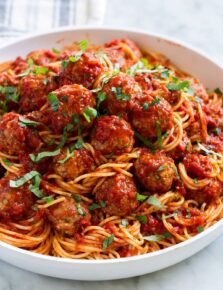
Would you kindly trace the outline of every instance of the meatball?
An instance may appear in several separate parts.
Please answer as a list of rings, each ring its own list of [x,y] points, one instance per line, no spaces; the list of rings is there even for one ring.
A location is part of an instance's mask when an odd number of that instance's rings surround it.
[[[75,62],[69,61],[68,62],[67,66],[63,67],[59,75],[59,81],[60,85],[70,84],[74,84],[74,83],[83,85],[85,87],[91,89],[97,77],[102,73],[104,69],[100,61],[94,54],[90,53],[83,53],[79,60]]]
[[[139,202],[136,200],[137,190],[136,186],[132,178],[127,176],[120,173],[108,178],[97,190],[95,196],[97,202],[104,201],[106,205],[105,207],[101,209],[104,213],[111,215],[124,216],[130,214],[139,206]]]
[[[88,129],[92,124],[94,119],[94,115],[90,114],[95,106],[95,99],[92,93],[87,89],[80,85],[75,84],[73,85],[66,85],[56,90],[51,93],[52,101],[48,96],[47,100],[48,106],[44,110],[32,112],[28,116],[33,119],[46,125],[56,134],[63,133],[64,128],[69,124],[73,124],[73,129],[75,130],[79,127],[83,130]]]
[[[46,75],[42,74],[28,74],[28,75],[22,78],[21,79],[19,83],[18,89],[20,97],[19,104],[20,108],[22,112],[30,112],[35,110],[39,110],[46,102],[46,97],[49,92],[56,89],[57,85],[55,81],[54,82],[54,77],[50,74]]]
[[[104,116],[99,118],[98,118],[93,129],[91,136],[91,143],[94,148],[99,151],[103,154],[107,155],[112,153],[116,155],[119,155],[123,153],[127,153],[131,151],[133,147],[134,139],[134,134],[129,123],[122,119],[116,116]]]
[[[121,73],[117,75],[112,77],[107,84],[105,84],[102,90],[106,95],[105,106],[108,111],[108,113],[113,115],[120,114],[124,116],[124,115],[130,111],[132,102],[134,102],[135,96],[142,93],[141,89],[137,83],[132,77],[127,75],[123,73]]]
[[[148,73],[136,73],[134,77],[135,81],[136,81],[143,91],[151,92],[158,88],[160,86],[158,81],[152,78],[152,74],[147,72]]]
[[[64,149],[62,149],[61,153],[55,157],[54,158],[53,163],[53,167],[54,171],[64,179],[67,180],[72,180],[81,175],[87,173],[94,171],[96,167],[94,161],[94,160],[91,156],[88,150],[85,149],[75,150],[70,158],[64,162],[60,162],[65,159],[67,155],[67,151]]]
[[[198,190],[194,190],[188,189],[186,191],[186,198],[195,200],[200,204],[205,203],[209,203],[215,200],[219,197],[222,192],[223,188],[221,183],[217,180],[212,179],[210,183],[203,188]]]
[[[33,194],[30,191],[26,185],[16,188],[11,188],[9,184],[9,181],[19,179],[15,175],[11,174],[0,179],[0,220],[4,221],[5,222],[11,222],[21,220],[31,215],[33,211],[32,207],[35,201]]]
[[[172,120],[173,118],[172,113],[172,109],[169,103],[165,99],[158,97],[154,98],[147,94],[143,95],[145,96],[139,98],[137,102],[135,102],[133,109],[130,116],[130,119],[134,128],[143,136],[147,138],[157,137],[158,128],[160,129],[161,133],[163,133],[170,129],[172,125]]]
[[[175,173],[175,167],[174,160],[166,156],[164,152],[158,150],[154,155],[150,153],[147,149],[142,149],[139,157],[134,163],[134,167],[136,175],[139,181],[145,188],[151,192],[164,193],[171,189]]]
[[[74,199],[67,197],[66,197],[64,201],[48,207],[47,212],[47,216],[53,227],[59,234],[66,236],[74,236],[75,233],[82,227],[90,225],[90,219],[91,217],[86,204],[83,202],[77,203]]]
[[[50,50],[36,50],[29,53],[26,58],[27,60],[31,58],[35,64],[39,65],[40,66],[44,66],[52,62],[53,62],[57,61],[58,57],[58,55],[52,51]]]
[[[0,149],[3,153],[11,155],[17,155],[21,153],[21,151],[27,151],[29,152],[34,150],[41,145],[41,141],[38,134],[37,130],[33,127],[26,126],[20,120],[21,117],[28,120],[28,119],[16,113],[11,112],[4,115],[3,116],[0,121]]]
[[[196,178],[200,179],[207,178],[209,177],[211,172],[212,172],[212,168],[211,161],[210,157],[201,155],[202,154],[187,154],[185,158],[183,159],[183,163],[187,172],[188,175],[192,178]]]

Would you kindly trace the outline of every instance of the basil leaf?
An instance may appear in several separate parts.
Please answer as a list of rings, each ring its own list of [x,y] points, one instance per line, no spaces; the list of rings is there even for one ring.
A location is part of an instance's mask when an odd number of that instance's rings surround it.
[[[216,93],[220,95],[223,95],[223,92],[218,88],[217,88],[213,91]]]
[[[49,69],[45,67],[43,67],[37,66],[35,69],[35,74],[47,74],[49,71]]]
[[[45,196],[41,199],[45,201],[46,201],[47,205],[48,204],[54,201],[54,197],[52,196]]]
[[[174,213],[167,215],[165,215],[161,218],[163,219],[167,219],[173,217],[177,215],[177,212],[174,212]]]
[[[194,101],[198,103],[202,103],[201,104],[203,103],[203,100],[197,96],[195,96]]]
[[[111,244],[114,240],[114,234],[111,235],[103,241],[102,248],[102,249],[106,249],[110,244],[111,246]]]
[[[157,140],[158,148],[161,149],[162,149],[162,138],[161,125],[160,127],[161,122],[160,121],[156,121],[157,136]]]
[[[4,164],[8,166],[12,166],[13,164],[11,161],[5,158],[1,159],[3,160]]]
[[[165,79],[169,77],[170,75],[170,74],[169,70],[165,69],[167,70],[163,70],[161,74],[161,78],[164,78]]]
[[[152,153],[155,153],[155,147],[153,143],[145,138],[139,133],[136,131],[135,130],[135,134],[138,139],[147,147],[149,148]]]
[[[141,216],[136,216],[137,221],[138,220],[143,224],[147,224],[147,216],[143,215],[139,215]]]
[[[122,219],[121,221],[121,225],[126,228],[126,227],[128,223],[126,219]]]
[[[223,158],[223,155],[212,150],[210,150],[208,149],[198,142],[198,145],[200,149],[204,151],[207,155],[214,155],[218,157]]]
[[[64,60],[61,62],[61,67],[64,68],[66,68],[67,67],[69,62]]]
[[[54,111],[58,111],[59,105],[59,101],[57,96],[53,93],[49,93],[47,97],[47,98],[49,101],[51,106],[51,110]]]
[[[151,196],[147,199],[147,203],[153,206],[160,208],[162,207],[162,205],[159,200],[159,198],[158,200],[155,196]]]
[[[15,188],[21,187],[23,185],[28,181],[30,180],[37,175],[40,175],[40,173],[36,171],[30,171],[30,172],[26,174],[20,178],[16,180],[10,180],[9,183],[10,187]]]
[[[173,236],[168,232],[167,232],[162,235],[156,235],[144,236],[143,239],[148,241],[152,241],[155,242],[164,240],[166,238],[170,238]]]
[[[77,205],[77,211],[81,216],[85,216],[86,214],[84,210],[82,208],[79,202]]]
[[[42,159],[47,157],[51,157],[56,156],[60,154],[60,149],[58,149],[54,151],[49,151],[41,152],[36,155],[32,154],[29,154],[31,160],[35,163],[37,163]]]
[[[92,211],[96,209],[100,208],[102,207],[98,204],[95,203],[91,204],[89,207],[88,205],[88,209]]]
[[[101,103],[106,100],[106,93],[104,92],[99,92],[97,95],[97,109],[99,109]]]
[[[58,163],[63,164],[72,157],[73,157],[73,152],[70,152],[69,148],[67,148],[66,157],[63,159],[58,161]]]
[[[142,106],[143,110],[146,110],[152,106],[153,106],[160,103],[161,101],[161,99],[157,97],[155,97],[155,99],[150,103],[145,102]]]
[[[38,123],[40,122],[37,122],[27,119],[22,116],[19,116],[19,122],[20,120],[19,125],[21,127],[32,126],[34,127],[40,124]]]
[[[82,201],[81,197],[75,194],[72,196],[74,200],[78,203],[80,203],[81,199]]]
[[[54,48],[52,48],[52,50],[55,54],[60,55],[60,51],[58,49]]]
[[[136,198],[138,201],[145,201],[148,197],[148,196],[137,193]]]
[[[131,97],[132,96],[122,93],[122,87],[113,87],[112,86],[111,91],[114,92],[116,99],[120,101],[129,101]]]
[[[198,225],[197,230],[199,233],[200,233],[204,231],[203,227],[199,226]]]
[[[95,108],[88,107],[84,110],[83,115],[88,123],[92,122],[91,121],[90,117],[91,119],[91,117],[95,118],[97,115],[97,110],[93,109]]]
[[[167,88],[170,90],[175,90],[173,91],[181,90],[185,88],[188,88],[190,84],[190,82],[188,81],[182,81],[184,82],[176,83],[171,83],[167,84]]]
[[[156,171],[163,171],[165,169],[165,165],[161,165]]]
[[[44,196],[44,195],[40,189],[39,187],[40,185],[40,176],[38,175],[37,174],[34,178],[34,184],[33,184],[29,186],[29,190],[36,196],[39,198],[43,198]]]

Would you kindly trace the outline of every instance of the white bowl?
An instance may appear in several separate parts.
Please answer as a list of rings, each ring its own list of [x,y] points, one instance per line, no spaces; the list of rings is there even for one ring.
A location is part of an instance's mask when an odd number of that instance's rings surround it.
[[[61,278],[81,280],[100,280],[117,279],[131,277],[153,272],[177,263],[191,256],[209,244],[223,232],[223,219],[208,229],[194,237],[186,241],[160,251],[133,257],[109,260],[75,260],[45,256],[16,248],[0,241],[0,259],[19,267],[40,274]],[[117,38],[128,37],[137,42],[139,46],[154,50],[166,55],[175,64],[185,71],[198,78],[210,89],[214,89],[223,85],[223,69],[216,63],[203,53],[186,45],[162,36],[140,31],[106,28],[88,28],[75,28],[61,29],[52,32],[25,38],[14,42],[0,48],[0,62],[12,59],[19,55],[23,56],[35,49],[56,47],[61,48],[66,45],[70,44],[75,40],[81,40],[86,38],[93,43],[100,44]]]

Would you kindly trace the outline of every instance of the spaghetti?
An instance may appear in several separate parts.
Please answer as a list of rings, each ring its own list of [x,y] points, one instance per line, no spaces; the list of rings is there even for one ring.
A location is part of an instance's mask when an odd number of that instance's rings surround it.
[[[142,52],[132,40],[124,39],[110,42],[101,46],[87,46],[87,42],[83,41],[59,52],[55,49],[51,51],[43,50],[30,53],[25,59],[19,58],[1,65],[0,82],[0,103],[1,107],[0,134],[0,162],[1,166],[0,193],[0,240],[14,246],[42,254],[74,259],[111,259],[144,254],[166,248],[191,238],[211,226],[223,217],[222,187],[223,177],[222,93],[219,88],[209,94],[200,82],[181,71],[162,55],[148,51]]]

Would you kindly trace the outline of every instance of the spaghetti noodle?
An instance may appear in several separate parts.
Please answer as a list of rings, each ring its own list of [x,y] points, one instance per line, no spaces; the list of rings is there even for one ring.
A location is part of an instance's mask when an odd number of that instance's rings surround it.
[[[166,248],[188,239],[213,225],[223,217],[222,187],[223,177],[222,93],[218,88],[214,92],[208,93],[200,82],[181,71],[162,55],[148,51],[142,52],[132,40],[124,39],[110,42],[101,46],[87,46],[87,42],[83,41],[59,52],[43,50],[30,53],[26,59],[18,58],[14,61],[1,65],[0,82],[0,103],[1,107],[0,134],[0,162],[1,166],[0,193],[0,240],[14,246],[42,254],[74,259],[110,259],[144,254]]]

